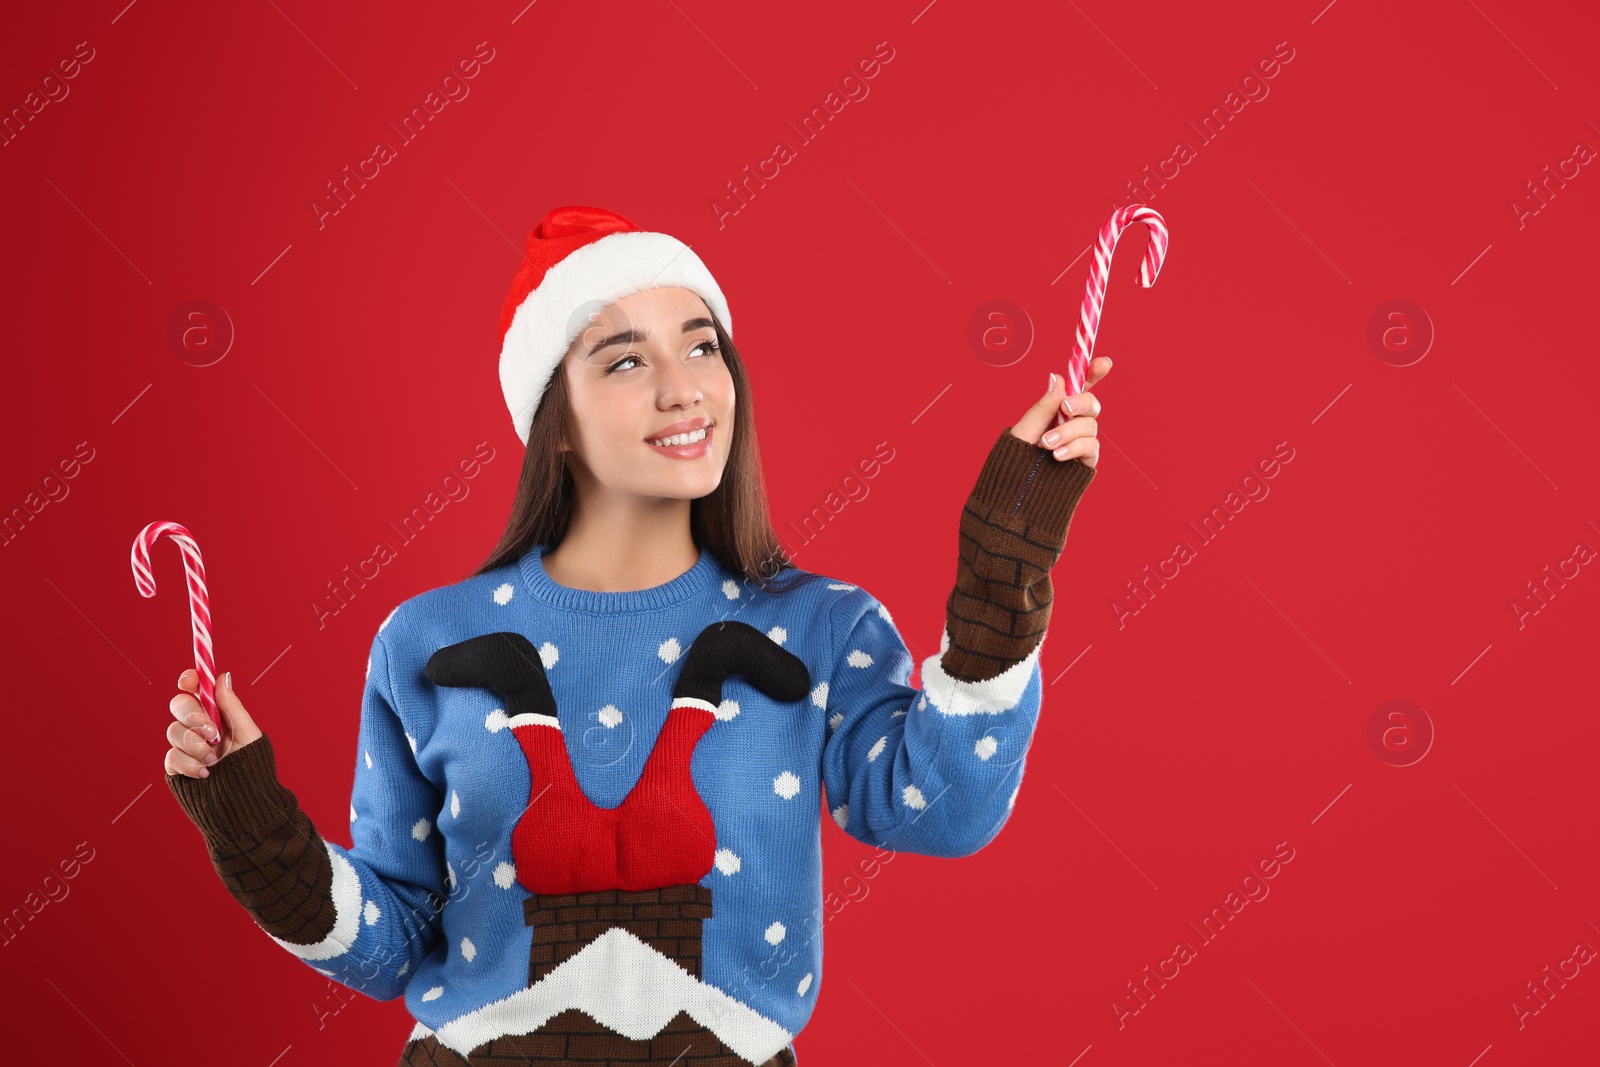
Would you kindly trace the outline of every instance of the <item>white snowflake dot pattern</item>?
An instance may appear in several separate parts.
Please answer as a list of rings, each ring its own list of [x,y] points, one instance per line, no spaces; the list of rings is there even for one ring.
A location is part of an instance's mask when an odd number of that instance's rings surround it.
[[[716,851],[714,863],[718,870],[725,875],[730,876],[738,872],[742,865],[740,857],[730,849],[722,848]]]
[[[515,591],[514,587],[511,583],[506,582],[495,588],[492,593],[492,598],[495,603],[500,606],[505,606],[512,600]]]
[[[892,624],[893,621],[887,608],[880,603],[878,606],[877,611],[881,618]]]
[[[923,810],[926,806],[926,801],[920,789],[914,785],[907,785],[903,791],[902,796],[904,803],[909,807],[915,810]]]
[[[1020,792],[1020,783],[1010,796],[1008,803],[1008,809],[1014,808],[1018,796]]]
[[[727,699],[722,701],[714,711],[715,718],[721,721],[727,721],[737,716],[741,710],[738,701],[731,699]]]
[[[399,608],[398,604],[384,619],[380,624],[378,630],[380,632],[390,624]]]
[[[464,958],[470,963],[478,953],[475,945],[470,938],[463,937],[460,946],[461,952]]]
[[[485,717],[485,728],[491,732],[498,732],[507,727],[509,720],[504,710],[496,708]]]
[[[791,799],[800,792],[801,784],[800,779],[790,771],[784,771],[774,779],[774,790],[777,794],[785,799]]]
[[[858,668],[865,668],[871,666],[874,661],[871,655],[860,649],[856,649],[851,652],[847,658],[847,662],[850,666]]]
[[[447,880],[451,889],[456,888],[457,882],[457,876],[452,866],[447,859],[446,864]]]
[[[821,682],[811,691],[811,699],[813,704],[820,710],[826,710],[826,706],[829,693],[829,684],[826,682]]]
[[[432,826],[431,822],[425,818],[419,818],[412,828],[412,836],[419,841],[424,841],[429,836]]]
[[[797,994],[802,996],[806,994],[812,984],[813,978],[813,974],[808,972],[800,982],[797,987]]]
[[[367,925],[375,925],[378,921],[381,915],[381,910],[375,901],[369,900],[365,904],[363,910],[363,916]]]
[[[856,588],[854,584],[838,582],[830,582],[827,588],[835,590],[851,590]]]
[[[373,768],[374,763],[369,750],[364,750],[365,766],[369,769]]]
[[[782,941],[786,934],[786,928],[781,921],[774,921],[764,932],[765,939],[772,945],[777,945]]]
[[[834,809],[831,814],[835,821],[842,829],[847,827],[849,813],[847,804],[843,804]]]
[[[452,797],[450,806],[450,810],[452,817],[459,817],[460,807],[460,801],[459,794],[456,790],[452,790]]]
[[[424,1002],[429,1002],[438,998],[443,995],[444,989],[442,986],[434,986],[425,992],[420,999]]]
[[[511,888],[515,881],[516,873],[514,865],[509,862],[500,862],[493,872],[493,880],[496,886],[504,890]]]
[[[614,728],[622,722],[624,717],[622,712],[613,705],[608,704],[597,712],[597,717],[599,722],[609,728]]]
[[[409,969],[409,960],[403,964],[397,973],[397,977],[405,975]]]
[[[767,632],[767,636],[775,643],[781,646],[786,642],[788,634],[786,628],[779,626],[774,626]]]
[[[358,816],[353,804],[350,807],[350,822],[353,823],[357,820]]]
[[[975,753],[980,760],[986,761],[997,751],[997,741],[991,736],[986,736],[978,740],[975,745]]]
[[[884,736],[879,738],[869,751],[867,757],[869,762],[874,761],[882,752],[886,746],[888,737]]]
[[[552,643],[547,641],[539,648],[539,653],[542,664],[547,671],[554,667],[560,657],[558,648]]]
[[[417,742],[416,738],[408,733],[405,734],[408,744],[414,756],[417,751]]]
[[[844,717],[842,713],[835,713],[828,721],[829,729],[835,729],[842,724]]]
[[[730,600],[737,600],[740,596],[740,591],[737,583],[732,579],[726,579],[722,585],[722,590],[726,598]]]
[[[681,647],[675,637],[662,642],[658,649],[657,655],[664,662],[669,664],[675,662],[681,654]]]

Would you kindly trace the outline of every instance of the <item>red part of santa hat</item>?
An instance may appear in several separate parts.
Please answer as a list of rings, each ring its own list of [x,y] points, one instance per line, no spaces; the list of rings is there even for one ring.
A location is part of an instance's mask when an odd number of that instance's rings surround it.
[[[722,291],[702,260],[684,243],[667,234],[642,230],[622,215],[600,208],[570,205],[551,210],[527,238],[524,259],[513,280],[501,313],[502,347],[499,366],[501,387],[518,436],[526,446],[534,412],[569,347],[600,310],[615,300],[649,288],[679,285],[700,295],[731,339],[731,318]]]

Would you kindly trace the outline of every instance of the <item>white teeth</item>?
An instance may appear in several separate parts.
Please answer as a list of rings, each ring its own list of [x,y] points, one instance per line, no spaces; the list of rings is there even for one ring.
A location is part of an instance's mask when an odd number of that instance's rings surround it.
[[[707,428],[702,428],[689,433],[675,435],[665,438],[649,441],[653,445],[664,447],[680,446],[694,443],[704,439],[707,433]]]

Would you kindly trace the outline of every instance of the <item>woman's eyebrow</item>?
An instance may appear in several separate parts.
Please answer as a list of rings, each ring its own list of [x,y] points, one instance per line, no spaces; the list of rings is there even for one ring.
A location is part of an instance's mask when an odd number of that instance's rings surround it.
[[[618,344],[628,344],[638,341],[649,341],[649,332],[642,329],[628,329],[601,340],[591,348],[589,354],[593,355],[603,348]],[[682,323],[681,331],[686,334],[696,329],[714,327],[713,321],[705,317],[696,317]]]

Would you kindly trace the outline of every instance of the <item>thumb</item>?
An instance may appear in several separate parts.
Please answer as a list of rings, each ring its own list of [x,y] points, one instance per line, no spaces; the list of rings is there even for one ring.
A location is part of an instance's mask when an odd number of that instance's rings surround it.
[[[229,732],[229,752],[262,737],[262,732],[254,722],[238,695],[232,687],[232,677],[230,671],[220,676],[215,691],[216,700]]]
[[[1052,372],[1050,376],[1050,389],[1017,420],[1010,430],[1013,435],[1031,444],[1040,446],[1040,438],[1052,426],[1065,398],[1065,383],[1061,376]]]

